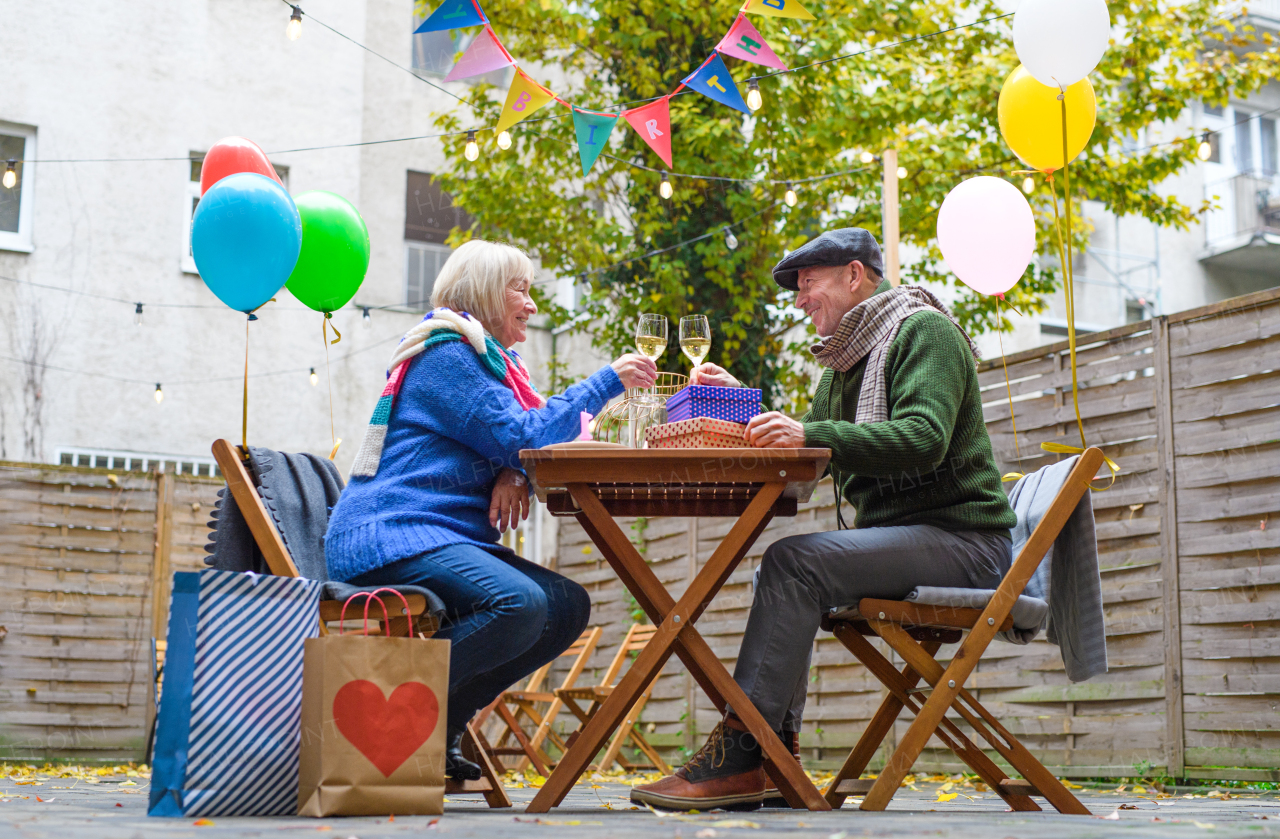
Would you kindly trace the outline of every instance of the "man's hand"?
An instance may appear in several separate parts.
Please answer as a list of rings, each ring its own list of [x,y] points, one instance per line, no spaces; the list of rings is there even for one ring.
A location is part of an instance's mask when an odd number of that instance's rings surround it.
[[[497,478],[492,492],[489,516],[491,525],[503,532],[509,528],[516,529],[520,520],[527,519],[529,511],[529,503],[528,480],[522,472],[508,468],[503,468]]]
[[[740,387],[741,383],[724,369],[712,363],[704,363],[693,370],[690,375],[689,385],[701,385],[731,387]]]
[[[747,425],[746,434],[747,440],[752,447],[789,448],[801,448],[805,446],[805,432],[803,424],[778,412],[768,412],[753,417]]]

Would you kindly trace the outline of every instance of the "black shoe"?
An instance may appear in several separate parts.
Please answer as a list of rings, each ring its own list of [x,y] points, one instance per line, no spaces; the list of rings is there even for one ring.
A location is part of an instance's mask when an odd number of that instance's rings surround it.
[[[455,729],[451,727],[447,729],[445,772],[447,778],[458,780],[469,781],[479,780],[482,776],[482,771],[480,766],[464,757],[461,750],[461,739],[466,729]]]

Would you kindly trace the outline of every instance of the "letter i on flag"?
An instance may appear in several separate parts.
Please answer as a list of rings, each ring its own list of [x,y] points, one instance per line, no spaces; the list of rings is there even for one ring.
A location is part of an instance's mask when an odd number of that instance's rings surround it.
[[[639,108],[623,111],[622,115],[666,164],[670,168],[672,164],[671,134],[669,106],[669,95]]]
[[[809,20],[815,20],[814,16],[810,13],[796,0],[749,0],[748,4],[741,10],[746,13],[754,13],[769,16]]]
[[[488,23],[487,18],[481,10],[476,0],[444,0],[426,20],[415,30],[414,34],[463,28]]]
[[[787,66],[781,61],[757,30],[744,15],[740,14],[734,24],[715,49],[722,54],[764,66],[785,70]]]
[[[521,70],[517,69],[515,78],[510,88],[495,131],[501,132],[524,119],[554,98],[554,94],[535,82]]]
[[[683,84],[721,103],[746,113],[750,112],[720,55],[714,52],[698,69],[682,80]]]
[[[586,111],[573,107],[572,114],[584,178],[607,143],[610,134],[619,117],[617,114],[605,114]]]

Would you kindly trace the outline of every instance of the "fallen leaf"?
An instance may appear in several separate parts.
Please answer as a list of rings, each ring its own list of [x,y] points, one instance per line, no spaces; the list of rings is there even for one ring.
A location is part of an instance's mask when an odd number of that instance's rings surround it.
[[[937,802],[948,802],[958,797],[959,793],[945,793],[940,790],[937,797]]]
[[[121,786],[137,786],[136,782],[130,780],[121,783]]]
[[[43,782],[33,781],[14,781],[13,783],[16,785],[43,785]]]
[[[213,826],[216,824],[212,820],[205,818],[196,820],[193,824],[195,826]]]
[[[431,830],[437,828],[439,823],[439,818],[434,818],[427,824],[426,829]]]
[[[122,807],[124,806],[120,803],[117,803],[113,806],[118,807]]]
[[[1140,786],[1134,786],[1132,791],[1137,794],[1145,793],[1146,791],[1144,787]]]
[[[752,821],[744,819],[727,819],[723,820],[718,820],[711,823],[712,827],[731,828],[738,828],[759,829],[761,825]]]
[[[1125,803],[1118,806],[1117,810],[1136,810],[1141,808],[1133,804],[1129,804]]]
[[[48,803],[56,800],[56,797],[52,797],[48,799],[43,799],[36,795],[36,800],[43,803]]]

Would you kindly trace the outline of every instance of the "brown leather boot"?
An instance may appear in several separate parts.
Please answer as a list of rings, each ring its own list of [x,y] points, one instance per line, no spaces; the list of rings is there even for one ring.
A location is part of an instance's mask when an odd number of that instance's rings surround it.
[[[765,778],[766,786],[763,799],[762,806],[773,808],[790,808],[789,804],[766,773]],[[802,765],[801,760],[799,737],[799,732],[784,732],[784,744],[788,746],[797,763]]]
[[[762,769],[763,759],[760,745],[736,716],[728,715],[713,731],[704,746],[682,767],[672,775],[652,784],[633,787],[630,796],[632,803],[674,810],[709,810],[713,809],[754,810],[760,807],[764,792],[765,777]]]

